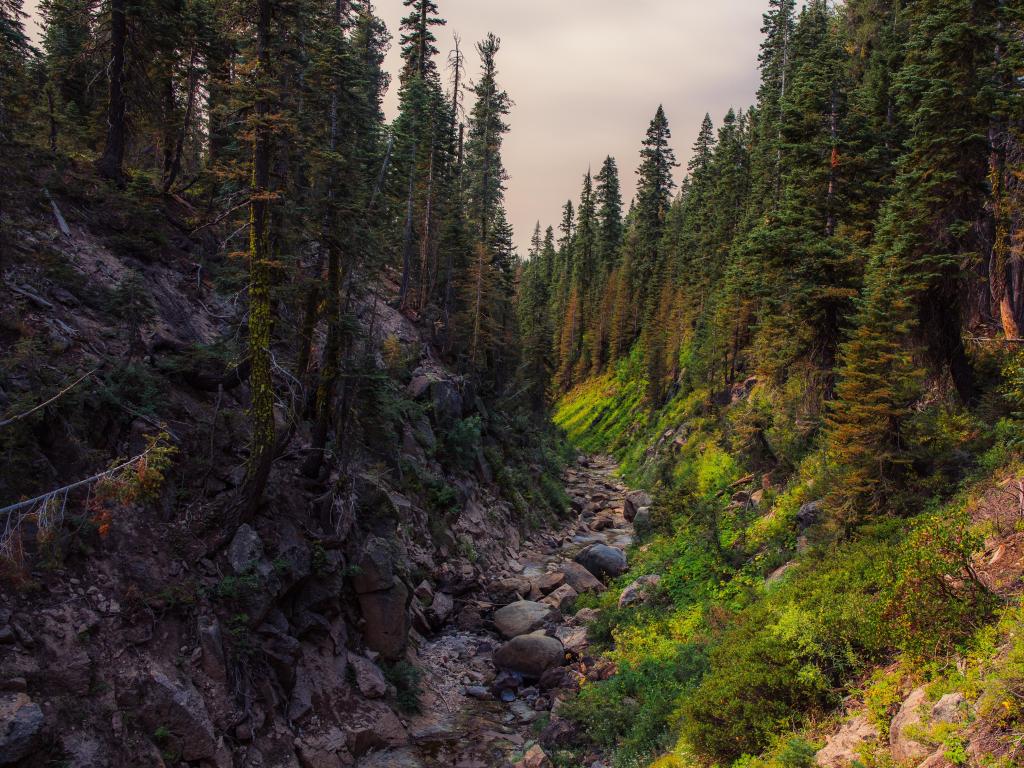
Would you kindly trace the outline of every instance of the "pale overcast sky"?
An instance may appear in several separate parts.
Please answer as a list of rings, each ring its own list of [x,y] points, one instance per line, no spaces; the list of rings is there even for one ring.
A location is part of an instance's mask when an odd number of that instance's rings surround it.
[[[768,0],[441,0],[437,0],[440,12],[449,24],[438,33],[442,60],[452,47],[452,33],[458,33],[468,54],[469,76],[475,79],[478,62],[473,45],[491,30],[503,40],[498,60],[500,82],[515,102],[503,156],[509,173],[507,208],[523,254],[536,220],[556,226],[563,201],[578,196],[583,173],[591,166],[596,170],[609,153],[618,159],[626,206],[633,193],[640,143],[659,102],[664,104],[671,125],[677,157],[685,166],[703,114],[710,112],[717,126],[729,107],[746,108],[753,101],[758,81],[757,63],[761,18]],[[387,63],[390,72],[398,69],[397,27],[404,10],[401,0],[377,0],[377,10],[395,37]],[[389,118],[393,116],[396,99],[393,88],[386,105]],[[27,0],[26,7],[32,11],[36,0]]]

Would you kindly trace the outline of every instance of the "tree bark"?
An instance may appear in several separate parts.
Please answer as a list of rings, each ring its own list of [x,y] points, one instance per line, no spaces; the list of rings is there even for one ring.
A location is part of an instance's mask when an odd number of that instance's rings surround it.
[[[271,274],[271,252],[269,232],[269,194],[271,159],[269,126],[270,102],[265,90],[270,70],[270,30],[272,9],[271,0],[257,0],[257,64],[255,76],[260,92],[256,102],[253,148],[252,197],[250,205],[249,284],[249,341],[251,366],[250,383],[252,395],[252,442],[248,474],[243,492],[243,517],[250,518],[255,514],[262,499],[273,461],[276,441],[271,356],[272,313],[270,292]]]
[[[127,0],[111,0],[111,57],[109,67],[109,99],[107,115],[107,132],[104,152],[97,164],[97,170],[104,177],[117,183],[123,183],[124,179],[123,166],[126,141],[126,108],[124,88],[125,70],[125,54],[127,42],[127,23],[126,16]]]

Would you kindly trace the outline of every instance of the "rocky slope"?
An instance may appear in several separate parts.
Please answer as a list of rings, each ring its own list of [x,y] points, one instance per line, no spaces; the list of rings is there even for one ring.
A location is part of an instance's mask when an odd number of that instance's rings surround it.
[[[31,168],[15,181],[28,190],[5,216],[8,233],[0,286],[0,455],[0,503],[40,497],[1,519],[4,588],[0,594],[0,765],[105,768],[148,766],[328,768],[380,764],[378,755],[409,747],[422,762],[439,753],[434,735],[447,732],[408,714],[422,687],[424,717],[448,709],[432,688],[451,699],[452,681],[441,673],[447,640],[433,640],[440,631],[482,632],[494,604],[485,589],[527,550],[522,541],[532,532],[560,524],[557,462],[542,426],[513,421],[442,360],[430,326],[396,311],[387,300],[396,288],[385,277],[354,301],[351,315],[359,331],[346,355],[345,428],[319,476],[305,471],[312,442],[307,387],[295,374],[294,314],[283,307],[275,355],[280,433],[286,435],[258,515],[241,521],[233,510],[249,456],[242,303],[238,301],[238,273],[209,229],[197,231],[189,204],[158,198],[144,201],[94,185],[92,179]],[[123,471],[46,495],[103,471],[118,457],[128,461]],[[170,452],[146,453],[154,437]],[[324,340],[317,328],[313,356]]]

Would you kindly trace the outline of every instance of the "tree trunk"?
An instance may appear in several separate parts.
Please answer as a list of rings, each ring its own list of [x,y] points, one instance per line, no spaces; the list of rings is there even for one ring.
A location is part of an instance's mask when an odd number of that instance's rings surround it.
[[[403,240],[403,265],[399,298],[399,307],[405,309],[409,289],[413,247],[415,174],[416,161],[418,154],[418,139],[413,148],[409,176],[406,217]]]
[[[243,493],[243,515],[248,519],[254,515],[262,499],[273,461],[275,449],[274,399],[271,364],[272,309],[270,292],[271,274],[271,253],[269,231],[269,194],[271,159],[269,130],[267,124],[270,111],[269,99],[263,90],[270,68],[269,40],[272,9],[271,0],[257,0],[257,64],[255,78],[261,91],[256,101],[250,219],[249,265],[250,271],[249,302],[249,341],[251,365],[250,381],[252,396],[252,441],[249,469]]]
[[[126,131],[125,118],[126,109],[124,88],[125,68],[125,55],[127,40],[127,29],[126,14],[127,0],[111,0],[111,57],[109,67],[109,99],[107,117],[107,132],[104,152],[97,165],[97,170],[104,177],[120,184],[124,181],[123,166],[126,141]]]

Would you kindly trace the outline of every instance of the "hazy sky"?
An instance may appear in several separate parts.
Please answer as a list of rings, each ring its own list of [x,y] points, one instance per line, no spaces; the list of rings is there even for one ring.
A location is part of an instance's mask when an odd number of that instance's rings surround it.
[[[659,102],[664,104],[671,125],[677,158],[685,165],[704,112],[710,112],[717,126],[730,105],[745,108],[753,101],[757,83],[757,56],[762,15],[768,0],[437,0],[441,15],[449,20],[438,36],[442,59],[452,47],[452,33],[458,33],[468,54],[468,72],[474,80],[479,66],[473,45],[491,30],[503,40],[498,60],[500,82],[516,103],[509,120],[512,130],[506,140],[504,158],[509,174],[507,206],[523,254],[536,221],[556,225],[565,199],[577,199],[582,178],[589,165],[596,171],[608,153],[619,161],[625,205],[633,195],[640,143]],[[387,62],[390,72],[398,71],[397,27],[403,12],[402,0],[378,0],[377,9],[395,37]],[[386,104],[389,118],[393,116],[396,99],[393,87]],[[28,11],[33,9],[36,0],[27,0]]]

